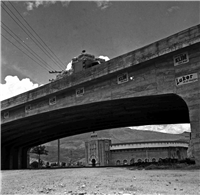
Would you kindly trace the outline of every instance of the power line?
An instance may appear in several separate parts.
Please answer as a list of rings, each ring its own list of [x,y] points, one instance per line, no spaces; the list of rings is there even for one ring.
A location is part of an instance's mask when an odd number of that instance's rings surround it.
[[[13,38],[23,47],[34,56],[36,56],[34,57],[38,59],[36,60],[39,60],[44,66],[48,66],[48,64],[36,53],[21,39],[7,26],[2,22],[1,22],[4,26],[1,27]],[[11,33],[6,29],[7,27],[11,32]],[[20,40],[18,40],[14,37],[16,37]],[[51,69],[55,70],[55,69],[51,67]],[[24,45],[27,47],[26,49],[24,46]],[[14,36],[12,35],[13,33],[14,35]],[[27,49],[28,47],[28,51]]]
[[[2,2],[7,8],[16,18],[21,24],[21,25],[14,19],[6,9],[2,6],[1,6],[6,12],[18,25],[31,39],[47,56],[60,68],[62,69],[64,67],[60,67],[59,63],[58,65],[57,63],[52,57],[52,55],[48,53],[48,52],[40,43],[35,37],[33,34],[32,36],[32,34],[16,16],[7,6],[4,2]],[[32,38],[33,36],[35,39],[35,40]],[[25,27],[26,31],[24,29]],[[27,30],[28,32],[28,33],[26,32]],[[22,25],[23,27],[20,26]],[[31,33],[31,37],[30,35]],[[39,43],[39,45],[37,44]]]
[[[8,1],[15,10],[25,22],[33,31],[38,37],[42,42],[49,50],[56,58],[65,68],[65,65],[54,53],[46,44],[38,34],[30,25],[25,19],[19,12],[15,7],[10,1]]]
[[[40,64],[36,61],[30,56],[26,53],[13,43],[7,38],[2,34],[0,35],[2,36],[9,42],[17,48],[27,56],[39,65],[48,71],[50,71],[48,69],[41,64]]]
[[[7,5],[3,2],[2,2],[5,6],[12,14],[13,15],[14,15],[16,19],[20,22],[20,24],[14,19],[6,9],[2,6],[2,7],[6,12],[18,25],[31,39],[47,56],[60,68],[62,69],[57,63],[51,56],[48,52],[40,43],[35,37],[24,25],[12,11],[12,10],[9,9]],[[25,27],[26,31],[24,29]],[[26,32],[27,30],[28,32],[28,33]],[[20,26],[22,25],[23,27]]]

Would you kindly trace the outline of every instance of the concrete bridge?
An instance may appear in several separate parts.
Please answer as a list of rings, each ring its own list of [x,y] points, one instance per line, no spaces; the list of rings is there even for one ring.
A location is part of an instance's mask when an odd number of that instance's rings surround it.
[[[1,102],[2,109],[1,122],[2,120],[1,133],[1,163],[2,169],[14,169],[27,168],[28,151],[31,147],[51,141],[56,139],[83,133],[111,128],[143,125],[164,124],[190,123],[192,133],[191,140],[196,163],[200,165],[200,24],[178,33],[144,47],[120,56],[81,72],[76,73],[38,88],[8,99]]]

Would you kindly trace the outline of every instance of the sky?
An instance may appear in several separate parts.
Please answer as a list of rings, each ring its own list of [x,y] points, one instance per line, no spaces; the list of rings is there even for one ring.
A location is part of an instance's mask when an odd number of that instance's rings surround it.
[[[100,1],[66,1],[11,1],[11,4],[7,1],[1,2],[1,75],[0,92],[1,90],[0,100],[8,98],[23,92],[48,83],[50,79],[55,78],[56,74],[50,74],[49,71],[56,70],[60,71],[66,69],[72,58],[79,55],[83,50],[98,57],[101,56],[111,59],[149,44],[196,25],[200,23],[200,1],[181,1]],[[30,48],[32,53],[27,52],[29,47]],[[34,56],[39,56],[39,60]],[[30,56],[25,55],[24,52]]]

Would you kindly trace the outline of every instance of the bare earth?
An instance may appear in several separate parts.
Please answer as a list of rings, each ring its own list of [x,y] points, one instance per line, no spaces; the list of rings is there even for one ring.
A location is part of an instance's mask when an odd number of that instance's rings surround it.
[[[31,170],[11,170],[1,172],[1,194],[48,194],[62,195],[66,194],[70,195],[97,194],[95,195],[111,194],[126,195],[130,194],[135,195],[178,195],[176,194],[185,195],[196,195],[200,194],[200,170],[129,170],[126,168],[75,168],[71,169],[53,169]]]

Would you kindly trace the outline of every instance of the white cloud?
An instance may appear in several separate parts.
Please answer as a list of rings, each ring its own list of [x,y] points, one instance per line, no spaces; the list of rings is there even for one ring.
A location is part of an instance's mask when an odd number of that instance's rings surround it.
[[[98,1],[95,1],[98,7],[103,10],[104,9],[108,8],[111,4],[112,3],[108,0],[101,1],[97,0]]]
[[[168,11],[169,12],[171,13],[172,12],[180,9],[181,8],[177,6],[173,6],[169,8]]]
[[[27,11],[30,11],[34,9],[34,8],[38,8],[41,4],[42,5],[45,7],[50,6],[48,5],[54,4],[58,2],[62,4],[63,7],[68,7],[68,5],[69,5],[71,1],[69,0],[65,0],[55,1],[53,0],[47,1],[35,0],[37,1],[32,1],[24,3],[26,4]],[[96,0],[94,1],[97,5],[97,7],[101,9],[102,10],[103,10],[107,8],[111,5],[111,2],[108,0],[98,1],[100,0]]]
[[[35,5],[36,9],[39,5],[42,5],[44,1],[37,0],[35,1]]]
[[[72,68],[72,61],[70,61],[67,65],[66,70],[68,70]]]
[[[63,7],[67,7],[69,5],[70,1],[62,0],[61,1],[61,3]]]
[[[46,4],[54,4],[59,1],[49,0],[51,1],[45,1]]]
[[[147,130],[160,132],[164,133],[179,134],[185,132],[183,131],[191,132],[191,129],[190,124],[171,124],[169,125],[148,125],[144,126],[130,127],[131,128],[141,130]]]
[[[48,6],[52,4],[54,4],[58,1],[54,0],[45,0],[44,5],[44,6]]]
[[[26,2],[27,7],[26,7],[28,11],[29,11],[33,10],[34,4],[33,2]]]
[[[38,8],[40,5],[44,5],[42,6],[47,7],[58,2],[61,2],[62,6],[68,6],[70,2],[70,1],[65,0],[57,1],[52,0],[48,1],[45,1],[37,0],[33,2],[31,1],[32,2],[27,2],[25,3],[26,5],[27,10],[30,11],[34,9],[34,8]]]
[[[104,59],[106,61],[110,60],[109,57],[105,56],[99,56],[99,58]]]
[[[4,84],[0,84],[0,92],[1,90],[0,97],[0,101],[14,96],[30,90],[38,87],[40,85],[32,83],[29,78],[26,78],[21,80],[16,76],[12,76],[8,75],[10,76],[6,76],[5,81],[7,82]]]

